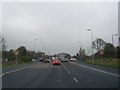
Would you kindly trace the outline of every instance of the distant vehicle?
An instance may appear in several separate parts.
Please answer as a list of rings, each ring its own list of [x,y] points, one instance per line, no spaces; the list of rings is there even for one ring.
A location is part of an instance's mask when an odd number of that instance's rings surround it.
[[[45,58],[44,63],[49,63],[50,62],[47,58],[46,60]]]
[[[39,58],[40,63],[41,62],[44,62],[44,58]]]
[[[32,61],[37,61],[34,59],[32,59]]]
[[[70,58],[70,55],[66,53],[58,53],[58,59],[62,62],[68,62],[70,60],[67,58]]]
[[[62,62],[68,62],[70,60],[66,58],[65,58],[60,61]]]
[[[65,60],[66,53],[59,53],[58,55],[58,59],[62,62],[66,61]]]
[[[66,57],[65,62],[68,62],[70,60],[67,58]]]
[[[78,60],[75,58],[71,58],[70,61],[72,61],[76,62]]]
[[[53,63],[52,61],[53,65],[60,65],[61,63],[59,59],[58,60],[57,58],[53,59]]]

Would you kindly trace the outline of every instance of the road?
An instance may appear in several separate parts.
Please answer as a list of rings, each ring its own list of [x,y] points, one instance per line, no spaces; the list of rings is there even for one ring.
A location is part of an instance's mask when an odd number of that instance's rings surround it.
[[[59,66],[53,66],[52,63],[42,63],[38,62],[34,64],[20,66],[19,68],[13,67],[12,69],[8,69],[4,68],[3,71],[3,75],[0,76],[2,79],[2,88],[118,88],[118,81],[120,80],[118,74],[118,70],[116,69],[105,67],[98,66],[84,63],[82,62],[75,62],[77,63],[69,62],[61,62],[63,63]]]

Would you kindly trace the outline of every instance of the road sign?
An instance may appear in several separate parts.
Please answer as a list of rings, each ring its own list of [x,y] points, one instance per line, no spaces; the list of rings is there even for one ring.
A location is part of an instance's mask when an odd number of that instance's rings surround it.
[[[100,52],[99,53],[100,55],[104,55],[104,50],[102,49],[98,51]]]
[[[19,50],[15,50],[15,54],[14,52],[15,55],[19,55]]]

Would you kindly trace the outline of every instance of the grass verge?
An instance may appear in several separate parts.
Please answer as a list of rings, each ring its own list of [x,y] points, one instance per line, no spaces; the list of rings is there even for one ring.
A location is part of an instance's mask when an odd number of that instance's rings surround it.
[[[99,65],[104,66],[115,68],[119,68],[120,70],[120,60],[116,59],[105,59],[101,60],[95,60],[94,62],[91,60],[84,60],[83,62],[91,64]]]
[[[21,65],[26,64],[31,64],[35,62],[32,61],[30,62],[25,62],[16,64],[6,65],[0,65],[0,68],[12,67]]]

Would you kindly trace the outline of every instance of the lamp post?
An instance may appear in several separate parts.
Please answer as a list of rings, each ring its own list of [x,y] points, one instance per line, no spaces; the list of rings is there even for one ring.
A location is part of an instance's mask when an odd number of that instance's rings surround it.
[[[92,59],[94,63],[94,55],[93,44],[92,45]],[[93,43],[93,30],[92,30],[88,28],[88,29],[86,30],[91,31],[92,41]]]
[[[117,34],[112,34],[112,43],[113,47],[114,47],[114,36],[117,36]],[[116,54],[116,49],[117,48],[113,48],[114,55]]]
[[[46,44],[42,41],[40,41],[42,45],[44,53],[43,57],[44,56],[45,59],[46,57]]]
[[[35,58],[35,41],[39,39],[35,39],[34,42],[34,60]]]
[[[116,35],[117,37],[117,34],[112,34],[112,44],[114,47],[114,36]]]
[[[81,43],[80,48],[80,58],[82,61],[82,44],[80,40],[79,43],[80,45]]]
[[[120,37],[118,38],[119,40],[118,42],[119,44],[120,47]]]

